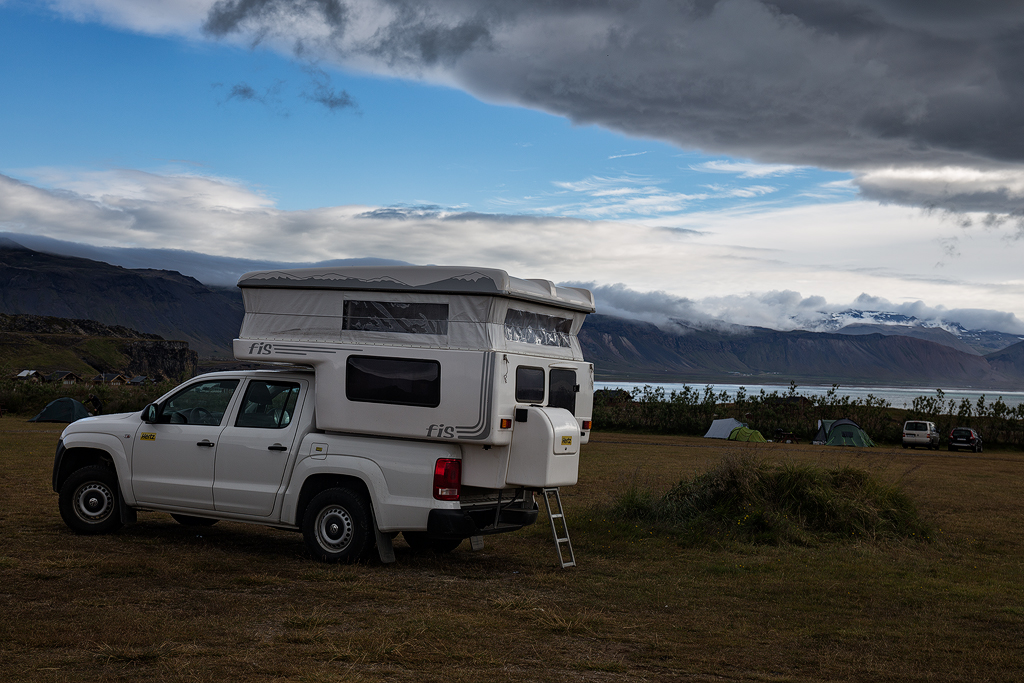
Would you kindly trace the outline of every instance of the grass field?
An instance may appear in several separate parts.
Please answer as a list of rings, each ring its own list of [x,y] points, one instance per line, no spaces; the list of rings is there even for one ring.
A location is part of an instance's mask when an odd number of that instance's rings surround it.
[[[49,477],[60,425],[37,425],[6,417],[0,420],[0,456],[4,481],[0,511],[0,681],[52,681],[1007,681],[1024,680],[1024,453],[994,451],[980,455],[901,449],[845,449],[773,444],[739,444],[684,437],[597,434],[583,452],[579,485],[562,491],[579,567],[560,570],[547,521],[519,533],[487,538],[484,550],[473,553],[467,543],[448,556],[416,555],[396,539],[396,565],[327,566],[307,559],[299,534],[227,522],[199,530],[178,525],[166,514],[140,513],[138,523],[107,537],[79,537],[63,527]],[[606,509],[633,482],[660,492],[737,452],[775,460],[854,465],[888,481],[900,481],[935,531],[932,539],[883,544],[862,541],[813,547],[682,547],[676,540],[638,525],[612,521]]]

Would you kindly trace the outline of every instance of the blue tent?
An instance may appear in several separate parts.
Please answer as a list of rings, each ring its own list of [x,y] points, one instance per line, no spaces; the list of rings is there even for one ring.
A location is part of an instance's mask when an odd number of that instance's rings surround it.
[[[29,420],[31,422],[55,422],[70,423],[82,418],[90,416],[84,405],[75,399],[68,397],[62,397],[51,402],[38,414]]]

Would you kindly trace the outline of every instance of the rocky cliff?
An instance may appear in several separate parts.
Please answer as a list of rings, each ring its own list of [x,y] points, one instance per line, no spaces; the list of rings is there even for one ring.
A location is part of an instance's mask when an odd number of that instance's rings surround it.
[[[238,333],[243,313],[239,290],[212,288],[176,272],[146,269],[127,269],[87,259],[52,255],[25,249],[7,240],[0,244],[0,313],[33,315],[92,320],[110,326],[119,326],[170,339],[186,341],[204,357],[231,358],[230,342]]]

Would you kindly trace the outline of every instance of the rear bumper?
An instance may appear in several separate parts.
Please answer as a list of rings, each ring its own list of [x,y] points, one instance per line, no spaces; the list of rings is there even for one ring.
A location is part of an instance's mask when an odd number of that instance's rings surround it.
[[[519,507],[503,507],[496,517],[496,505],[484,506],[465,509],[434,509],[429,512],[427,534],[433,538],[453,539],[515,531],[535,522],[538,516],[538,507],[534,502],[532,510]]]

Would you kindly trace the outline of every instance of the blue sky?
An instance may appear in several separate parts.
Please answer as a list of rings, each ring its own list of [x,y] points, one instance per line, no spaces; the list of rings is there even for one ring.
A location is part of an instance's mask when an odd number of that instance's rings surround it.
[[[797,5],[785,22],[756,0],[722,0],[708,15],[680,15],[673,3],[645,2],[646,13],[514,2],[497,21],[471,3],[331,2],[347,18],[334,24],[315,2],[172,0],[53,0],[42,3],[0,0],[0,232],[117,249],[181,249],[212,256],[295,262],[367,257],[502,267],[515,275],[592,284],[606,311],[656,319],[670,314],[791,328],[814,310],[836,310],[855,303],[979,321],[1024,331],[1024,279],[1020,274],[1020,208],[1024,179],[1013,144],[992,145],[989,138],[1020,135],[1012,110],[991,112],[970,136],[947,120],[960,110],[950,95],[984,80],[976,72],[917,73],[915,65],[939,36],[948,39],[958,22],[886,13],[886,3],[863,0],[875,47],[843,39],[850,17],[802,16]],[[977,12],[972,36],[1008,20],[994,10]],[[966,39],[953,35],[950,60]]]

